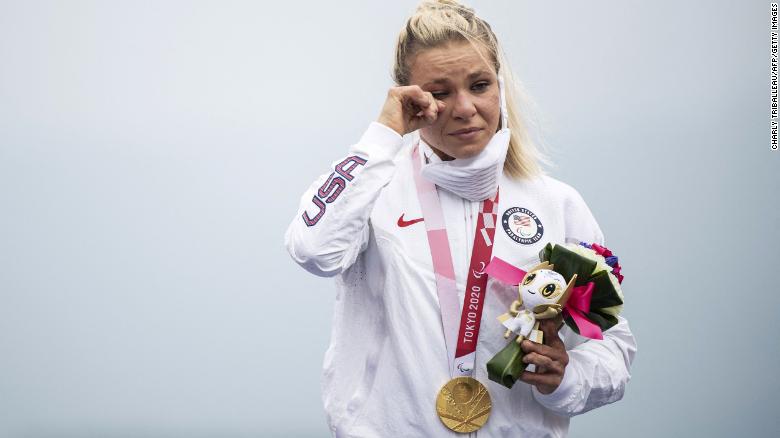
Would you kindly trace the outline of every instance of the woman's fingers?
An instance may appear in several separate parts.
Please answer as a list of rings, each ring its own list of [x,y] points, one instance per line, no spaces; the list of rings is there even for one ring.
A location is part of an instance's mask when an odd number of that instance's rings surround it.
[[[435,122],[439,115],[445,108],[445,103],[434,98],[431,93],[429,93],[432,104],[427,108],[430,114],[430,120],[429,118],[430,123]]]
[[[536,365],[536,372],[523,371],[518,380],[536,386],[539,391],[546,394],[553,392],[560,384],[569,361],[568,353],[566,352],[564,343],[559,339],[558,330],[561,319],[556,318],[542,321],[539,328],[544,331],[544,345],[524,339],[521,344],[521,348],[525,354],[522,359],[523,363]]]
[[[412,95],[415,108],[420,108],[420,111],[416,115],[423,118],[430,123],[433,123],[436,119],[438,115],[438,104],[437,106],[431,93],[419,91],[423,94],[419,95],[416,93]]]
[[[379,116],[378,121],[394,129],[402,135],[417,129],[424,125],[434,123],[445,106],[443,102],[436,100],[430,92],[426,92],[416,85],[394,87],[390,89],[383,109]]]
[[[559,330],[562,324],[562,314],[560,314],[554,318],[542,320],[540,323],[540,328],[544,334],[544,345],[555,346],[561,345],[563,344],[559,336]]]
[[[527,364],[535,364],[537,368],[537,373],[544,373],[551,371],[562,374],[564,370],[563,365],[559,362],[554,360],[547,356],[542,355],[538,353],[529,353],[522,357],[522,361]]]
[[[399,87],[405,101],[409,103],[409,107],[415,112],[411,116],[423,118],[430,123],[434,123],[443,104],[439,105],[437,100],[433,97],[432,93],[424,91],[417,85],[411,86]]]
[[[423,91],[418,85],[412,85],[414,86],[402,87],[406,90],[403,90],[405,95],[411,99],[413,103],[423,109],[427,108],[432,102],[432,97],[431,93]]]
[[[537,353],[544,356],[550,357],[551,359],[564,361],[564,356],[566,356],[565,351],[548,345],[541,344],[528,340],[524,340],[521,344],[521,349],[526,353]]]

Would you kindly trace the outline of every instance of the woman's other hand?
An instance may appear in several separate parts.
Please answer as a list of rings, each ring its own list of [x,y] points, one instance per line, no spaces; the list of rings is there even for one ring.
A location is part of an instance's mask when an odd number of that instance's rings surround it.
[[[521,345],[521,349],[526,353],[523,357],[523,362],[536,365],[536,372],[523,371],[519,379],[524,382],[535,386],[543,394],[550,394],[559,386],[563,378],[565,369],[569,360],[564,344],[558,335],[558,331],[562,323],[562,314],[557,317],[540,321],[540,328],[543,332],[543,345],[525,339]]]
[[[422,127],[433,124],[437,119],[440,112],[444,109],[445,105],[442,101],[436,100],[430,92],[424,91],[417,85],[393,87],[388,91],[387,98],[377,121],[389,127],[402,135],[412,132]]]

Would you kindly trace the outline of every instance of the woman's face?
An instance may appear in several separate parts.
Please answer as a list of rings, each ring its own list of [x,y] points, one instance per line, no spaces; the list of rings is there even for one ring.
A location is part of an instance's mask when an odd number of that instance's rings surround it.
[[[454,158],[467,158],[477,155],[486,147],[498,128],[500,115],[499,92],[496,74],[492,66],[485,62],[468,42],[455,41],[444,45],[420,51],[411,61],[410,85],[419,85],[424,91],[431,92],[434,98],[445,103],[445,107],[432,125],[420,129],[420,134],[423,140],[437,151],[439,156],[446,160]],[[467,134],[458,134],[467,129],[476,130]]]

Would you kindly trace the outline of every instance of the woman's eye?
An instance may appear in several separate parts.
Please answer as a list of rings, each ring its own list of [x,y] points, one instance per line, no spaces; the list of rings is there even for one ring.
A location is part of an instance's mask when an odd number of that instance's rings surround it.
[[[486,91],[489,86],[490,86],[490,82],[480,82],[472,86],[473,91],[481,92]],[[446,91],[438,91],[436,92],[431,92],[432,96],[436,99],[440,99],[444,98],[450,94]]]
[[[478,91],[483,91],[487,89],[489,87],[490,83],[488,82],[481,82],[476,84],[472,87],[474,88]]]

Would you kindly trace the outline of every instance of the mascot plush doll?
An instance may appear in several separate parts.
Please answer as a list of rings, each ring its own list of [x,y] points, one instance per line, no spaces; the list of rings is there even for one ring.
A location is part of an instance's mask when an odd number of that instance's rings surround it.
[[[553,270],[554,266],[547,262],[543,262],[527,272],[519,285],[519,297],[511,304],[509,312],[498,317],[499,321],[508,329],[503,337],[509,338],[513,333],[517,334],[516,343],[520,343],[534,333],[532,340],[539,343],[543,343],[542,334],[539,330],[539,320],[552,318],[560,314],[576,279],[576,273],[568,283],[561,274]]]
[[[510,389],[527,366],[522,361],[523,353],[519,344],[526,339],[539,343],[543,342],[542,333],[539,329],[539,320],[553,318],[562,312],[564,321],[576,334],[596,340],[603,339],[602,332],[615,325],[623,306],[623,297],[620,285],[623,279],[617,257],[608,249],[597,244],[574,244],[556,245],[549,242],[539,253],[540,263],[526,272],[495,257],[486,269],[487,274],[498,280],[518,287],[518,298],[510,304],[509,311],[497,318],[506,329],[504,337],[517,336],[487,363],[488,377]]]

